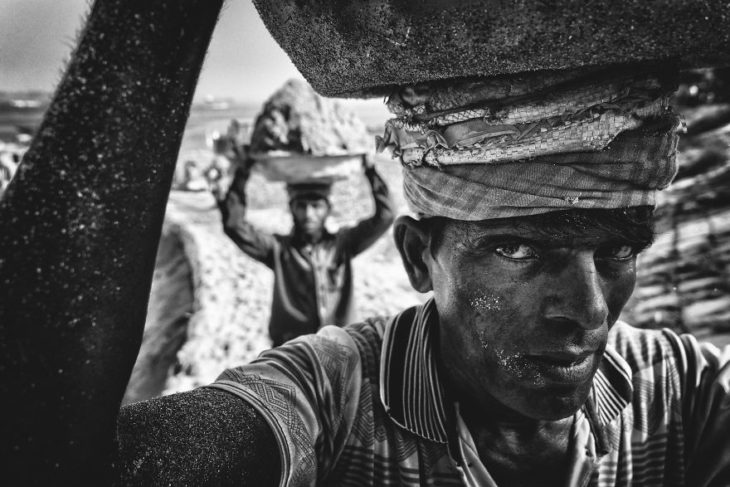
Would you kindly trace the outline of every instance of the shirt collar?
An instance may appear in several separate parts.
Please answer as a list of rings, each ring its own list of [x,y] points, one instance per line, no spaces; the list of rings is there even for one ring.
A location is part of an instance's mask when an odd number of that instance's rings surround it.
[[[439,443],[448,443],[446,403],[443,385],[439,378],[435,357],[434,342],[437,333],[438,317],[434,301],[431,299],[421,306],[410,308],[395,316],[386,326],[381,354],[380,381],[381,401],[387,413],[398,425],[422,438]],[[594,379],[592,389],[585,407],[597,440],[600,455],[615,447],[615,440],[619,437],[614,430],[619,427],[614,420],[630,402],[633,393],[630,367],[620,355],[609,345]]]
[[[606,348],[600,366],[594,377],[592,387],[585,409],[597,442],[597,452],[599,456],[617,448],[620,437],[620,422],[615,420],[631,401],[633,396],[633,384],[631,367],[610,343]]]
[[[410,308],[395,316],[386,327],[381,355],[380,380],[381,401],[389,415],[398,425],[423,438],[440,443],[447,443],[448,438],[446,429],[447,417],[444,405],[444,390],[438,375],[434,353],[433,341],[437,319],[436,307],[433,300],[428,300],[424,305]]]

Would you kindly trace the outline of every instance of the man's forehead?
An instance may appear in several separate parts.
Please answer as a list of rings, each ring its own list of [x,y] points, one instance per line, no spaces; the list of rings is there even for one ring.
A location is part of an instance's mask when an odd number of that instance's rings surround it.
[[[622,237],[621,228],[617,225],[606,225],[587,216],[569,215],[540,215],[536,216],[485,220],[471,222],[459,222],[454,225],[448,225],[444,232],[450,233],[455,240],[466,242],[487,239],[507,238],[511,237],[529,240],[552,246],[589,245],[595,243],[607,241],[614,241]]]
[[[581,215],[548,213],[543,215],[483,220],[473,222],[469,222],[474,229],[486,231],[506,231],[508,230],[552,234],[556,232],[563,233],[579,234],[586,231],[597,227],[597,220]]]

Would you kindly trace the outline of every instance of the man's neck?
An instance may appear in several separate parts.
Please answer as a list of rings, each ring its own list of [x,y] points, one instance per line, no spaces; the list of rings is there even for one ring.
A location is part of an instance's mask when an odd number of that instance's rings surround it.
[[[319,243],[323,240],[324,236],[324,231],[313,232],[308,232],[300,231],[295,228],[294,233],[294,239],[299,242],[305,245],[315,245]]]
[[[563,484],[568,468],[570,436],[573,421],[572,417],[555,421],[539,420],[513,414],[492,416],[493,409],[467,402],[460,404],[460,413],[474,441],[479,457],[498,485],[522,486]]]
[[[459,412],[473,440],[481,461],[499,486],[547,486],[563,484],[568,472],[569,448],[573,417],[556,420],[542,420],[528,417],[506,406],[488,394],[474,395],[474,391],[469,387],[470,382],[468,378],[461,375],[458,367],[442,364],[440,374],[450,386],[447,395],[459,404]]]

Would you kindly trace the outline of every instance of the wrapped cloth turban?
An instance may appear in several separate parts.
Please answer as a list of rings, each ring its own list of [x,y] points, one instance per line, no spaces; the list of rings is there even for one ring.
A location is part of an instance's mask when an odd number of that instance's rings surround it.
[[[388,108],[398,117],[387,122],[384,136],[378,139],[379,150],[390,148],[403,164],[405,196],[412,211],[423,216],[442,216],[463,221],[525,216],[567,209],[605,209],[653,205],[656,191],[668,186],[676,172],[676,150],[680,121],[668,102],[676,84],[676,77],[669,73],[603,72],[582,71],[402,87],[388,99]]]

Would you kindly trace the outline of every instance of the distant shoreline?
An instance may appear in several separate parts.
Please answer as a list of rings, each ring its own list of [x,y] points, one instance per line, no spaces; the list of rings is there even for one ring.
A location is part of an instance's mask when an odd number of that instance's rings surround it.
[[[230,122],[234,118],[253,121],[260,110],[260,104],[233,102],[222,100],[223,103],[212,103],[200,102],[193,105],[186,129],[182,147],[182,151],[200,150],[207,150],[206,137],[215,131],[224,132]],[[11,103],[7,93],[0,92],[0,142],[16,142],[16,135],[20,132],[34,132],[40,124],[47,107],[47,100],[36,106],[21,106],[16,103]],[[344,105],[362,119],[371,134],[380,134],[387,117],[387,112],[377,104],[350,103],[343,101]],[[31,100],[24,98],[15,98],[25,100]]]

